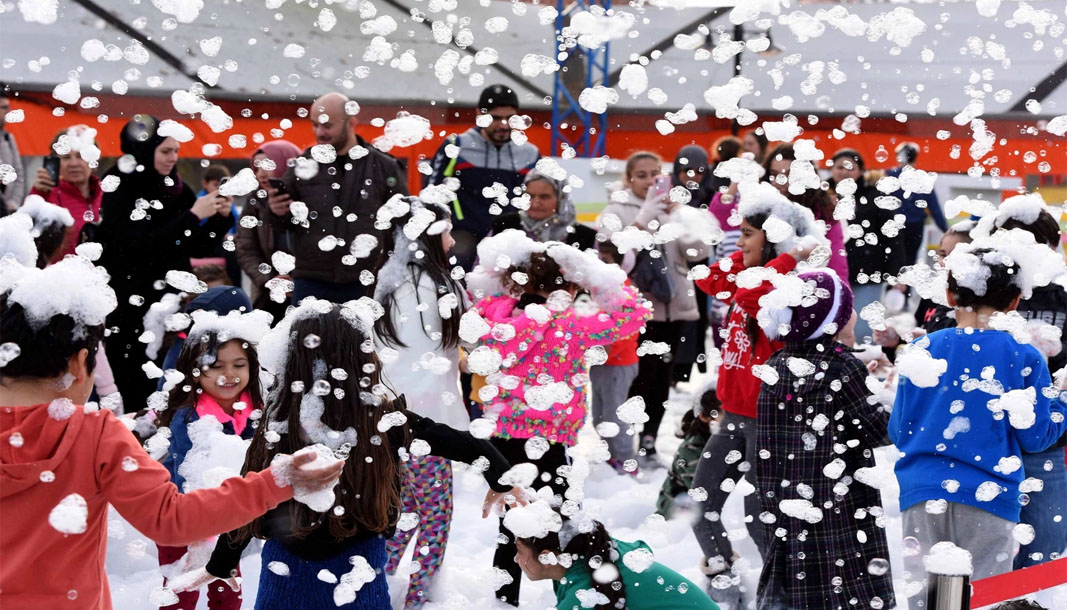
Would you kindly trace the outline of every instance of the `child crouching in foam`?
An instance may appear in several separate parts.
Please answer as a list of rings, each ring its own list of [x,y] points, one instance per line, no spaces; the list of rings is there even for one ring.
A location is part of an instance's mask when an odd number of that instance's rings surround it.
[[[654,560],[653,552],[644,541],[621,541],[610,536],[603,524],[580,513],[565,519],[545,502],[535,502],[525,506],[512,509],[505,515],[504,522],[518,538],[515,559],[529,580],[551,580],[556,599],[556,610],[577,610],[583,608],[606,610],[625,608],[632,610],[718,610],[718,606],[695,584],[668,567]]]
[[[876,402],[867,386],[867,368],[834,336],[849,335],[856,319],[851,288],[827,268],[774,279],[777,288],[762,298],[758,321],[768,337],[785,343],[758,374],[763,380],[758,400],[756,451],[760,457],[755,466],[762,521],[767,524],[766,554],[757,592],[759,609],[846,608],[859,600],[859,607],[890,608],[895,605],[884,519],[879,491],[855,480],[857,469],[875,467],[872,449],[888,443],[887,428],[890,410]]]
[[[1020,519],[1021,498],[1027,492],[1021,462],[1022,451],[1039,452],[1052,445],[1065,429],[1064,406],[1055,396],[1044,356],[1035,347],[1018,342],[1009,332],[994,329],[991,323],[998,314],[1014,311],[1035,285],[1042,285],[1063,270],[1063,260],[1018,229],[960,245],[946,259],[948,304],[955,308],[957,327],[935,332],[902,349],[896,359],[900,381],[888,433],[902,454],[894,467],[899,484],[904,536],[912,540],[921,552],[905,557],[906,578],[915,583],[908,591],[924,599],[924,569],[919,560],[938,542],[949,541],[971,553],[973,562],[972,578],[976,580],[1011,571],[1014,548],[1013,528]]]
[[[181,495],[166,468],[148,456],[126,426],[109,411],[83,408],[93,386],[96,351],[103,336],[105,317],[117,306],[105,272],[81,257],[70,257],[43,270],[26,268],[6,257],[0,261],[0,336],[18,349],[7,348],[0,374],[0,514],[0,556],[0,606],[53,608],[68,606],[106,610],[112,607],[105,569],[108,504],[112,505],[136,529],[159,544],[181,546],[246,523],[293,496],[291,484],[316,489],[333,487],[340,474],[340,465],[308,467],[316,458],[315,452],[304,453],[230,479],[218,487]]]

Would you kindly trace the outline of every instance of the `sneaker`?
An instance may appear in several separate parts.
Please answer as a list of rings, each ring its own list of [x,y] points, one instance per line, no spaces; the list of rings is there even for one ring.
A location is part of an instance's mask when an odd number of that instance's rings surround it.
[[[731,570],[731,564],[726,561],[724,557],[720,555],[702,560],[700,568],[706,577],[705,592],[720,606],[720,610],[741,610],[742,606],[741,581],[740,577]]]
[[[630,460],[622,461],[615,458],[610,458],[606,463],[615,470],[617,474],[631,476],[638,476],[640,467],[636,460]]]
[[[636,459],[639,469],[647,471],[658,470],[665,468],[664,464],[659,460],[655,452],[648,454],[639,454]]]

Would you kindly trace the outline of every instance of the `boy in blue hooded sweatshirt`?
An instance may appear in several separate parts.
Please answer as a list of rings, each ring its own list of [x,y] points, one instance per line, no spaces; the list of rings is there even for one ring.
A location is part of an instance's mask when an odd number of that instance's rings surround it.
[[[894,467],[899,484],[905,548],[918,546],[918,552],[904,556],[908,581],[919,582],[925,577],[921,559],[937,542],[949,541],[971,553],[974,580],[1011,571],[1015,540],[1013,535],[1028,488],[1021,465],[1021,453],[1041,451],[1053,444],[1064,431],[1064,403],[1056,397],[1044,356],[1031,345],[1020,343],[1009,332],[995,329],[990,323],[996,313],[1014,312],[1030,282],[1021,271],[1019,252],[962,244],[945,260],[948,271],[948,304],[955,308],[957,326],[930,334],[904,349],[896,359],[900,380],[888,434],[902,454]],[[925,586],[914,590],[924,596]]]

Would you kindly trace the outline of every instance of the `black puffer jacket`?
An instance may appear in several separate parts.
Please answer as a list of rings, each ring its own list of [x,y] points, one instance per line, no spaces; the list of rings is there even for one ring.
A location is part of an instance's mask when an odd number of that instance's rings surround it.
[[[906,261],[902,236],[898,234],[892,237],[886,236],[882,230],[884,225],[893,219],[897,212],[880,207],[875,202],[881,194],[861,176],[857,183],[857,190],[855,194],[855,214],[849,225],[845,238],[850,283],[855,285],[860,272],[870,276],[877,274],[879,284],[886,274],[896,276]]]

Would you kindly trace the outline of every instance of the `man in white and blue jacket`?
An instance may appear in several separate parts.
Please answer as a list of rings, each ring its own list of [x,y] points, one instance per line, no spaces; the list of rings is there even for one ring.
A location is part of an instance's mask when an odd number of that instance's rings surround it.
[[[499,199],[506,203],[519,194],[526,174],[534,168],[540,157],[538,148],[529,142],[517,143],[512,140],[511,119],[519,113],[518,97],[513,90],[503,85],[492,85],[481,93],[478,105],[478,119],[475,126],[461,134],[451,134],[442,143],[433,159],[429,184],[443,184],[449,177],[458,179],[459,185],[452,208],[452,236],[456,242],[452,252],[463,269],[470,270],[475,262],[477,244],[491,232],[494,218],[502,211],[492,209]],[[507,192],[487,197],[483,191],[500,183]]]

